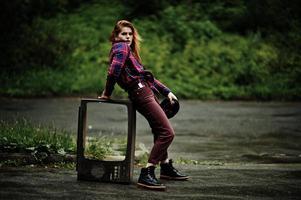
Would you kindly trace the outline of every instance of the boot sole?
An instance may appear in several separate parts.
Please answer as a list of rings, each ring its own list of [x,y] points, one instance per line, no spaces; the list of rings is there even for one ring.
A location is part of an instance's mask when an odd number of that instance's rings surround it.
[[[166,186],[154,186],[146,185],[141,183],[137,183],[138,187],[140,187],[152,190],[156,190],[161,191],[166,190]]]
[[[160,179],[175,180],[184,181],[189,179],[189,177],[173,177],[162,175],[160,175]]]

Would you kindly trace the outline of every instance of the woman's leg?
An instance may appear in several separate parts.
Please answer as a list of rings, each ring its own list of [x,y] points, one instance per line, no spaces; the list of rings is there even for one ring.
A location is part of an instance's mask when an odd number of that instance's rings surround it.
[[[140,186],[151,189],[165,189],[166,187],[159,182],[156,177],[154,171],[157,164],[161,161],[161,168],[160,177],[165,177],[171,179],[178,179],[179,181],[179,176],[184,177],[173,167],[171,162],[163,164],[162,165],[162,161],[166,161],[168,157],[167,150],[173,140],[174,136],[174,131],[168,119],[155,97],[152,91],[149,87],[145,86],[145,87],[130,92],[130,97],[134,103],[137,110],[146,118],[149,123],[151,128],[154,135],[154,145],[151,151],[148,162],[148,166],[146,168],[142,168],[137,184]],[[183,178],[180,179],[184,180]]]
[[[149,98],[148,101],[144,103],[144,105],[136,109],[147,119],[149,123],[155,138],[154,145],[151,151],[150,156],[148,162],[156,165],[157,164],[161,161],[165,161],[167,159],[168,155],[167,150],[171,143],[172,143],[174,136],[174,131],[169,121],[164,112],[160,106],[156,101],[154,98]]]
[[[169,121],[164,112],[158,103],[152,91],[149,87],[145,86],[145,87],[135,91],[131,94],[131,98],[134,102],[137,110],[146,118],[149,123],[155,138],[154,145],[151,151],[150,156],[148,162],[156,165],[161,161],[167,160],[168,155],[167,150],[173,140],[174,136],[174,131]]]

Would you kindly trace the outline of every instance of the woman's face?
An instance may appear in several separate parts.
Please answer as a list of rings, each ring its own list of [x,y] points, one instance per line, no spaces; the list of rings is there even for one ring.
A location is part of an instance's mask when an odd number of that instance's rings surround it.
[[[117,41],[124,41],[130,46],[132,43],[133,37],[133,33],[131,28],[127,27],[123,27],[121,30],[121,31],[117,36],[115,39]]]

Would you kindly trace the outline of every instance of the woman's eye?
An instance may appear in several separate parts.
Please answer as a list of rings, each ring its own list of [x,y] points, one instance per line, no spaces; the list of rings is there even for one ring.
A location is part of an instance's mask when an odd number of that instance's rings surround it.
[[[130,35],[131,36],[134,34],[132,33],[121,33],[122,36]]]

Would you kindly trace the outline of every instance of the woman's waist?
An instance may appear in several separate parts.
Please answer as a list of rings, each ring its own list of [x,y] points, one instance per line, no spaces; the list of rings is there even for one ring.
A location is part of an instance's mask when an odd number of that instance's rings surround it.
[[[144,80],[138,79],[136,80],[134,80],[130,82],[126,85],[126,91],[128,91],[128,92],[137,90],[141,89],[145,87],[149,87],[149,85]]]

